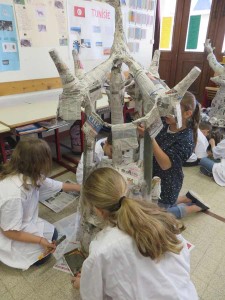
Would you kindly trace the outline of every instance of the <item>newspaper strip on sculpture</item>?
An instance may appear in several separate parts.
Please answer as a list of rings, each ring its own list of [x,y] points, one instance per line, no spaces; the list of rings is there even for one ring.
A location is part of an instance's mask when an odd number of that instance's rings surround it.
[[[145,71],[148,78],[152,81],[155,86],[156,89],[160,89],[162,87],[166,89],[167,90],[169,90],[169,88],[165,83],[162,79],[161,81],[158,71],[159,66],[160,52],[159,50],[155,50],[149,70]],[[133,83],[127,86],[126,87],[126,92],[134,99],[135,103],[135,108],[137,112],[138,112],[140,117],[142,116],[142,104],[143,104],[142,100],[142,95],[139,88],[137,84],[136,85],[134,80]],[[148,104],[145,102],[145,112],[149,112]],[[150,104],[151,106],[151,101]]]
[[[85,74],[83,65],[80,59],[78,51],[75,49],[73,49],[72,52],[72,54],[74,62],[74,70],[75,76],[79,78],[80,79],[82,79],[84,75]]]
[[[134,149],[138,148],[137,132],[137,128],[134,124],[130,123],[124,123],[126,124],[112,125],[112,144],[113,148],[112,155],[113,164],[118,164],[122,163],[122,151],[127,150]]]
[[[153,149],[152,140],[150,137],[149,133],[145,130],[144,133],[144,156],[143,154],[144,160],[144,177],[145,183],[143,187],[143,194],[146,197],[147,201],[151,201],[151,195],[150,197],[152,181],[153,165]]]
[[[160,79],[160,76],[158,71],[159,67],[160,54],[161,54],[160,50],[155,50],[154,53],[149,69],[150,74],[155,77]]]
[[[56,51],[57,50],[51,50],[49,53],[51,57],[54,62],[60,76],[62,83],[63,89],[63,93],[60,95],[59,100],[58,111],[57,116],[65,120],[81,120],[81,104],[86,93],[85,86],[76,78],[72,74],[69,69],[66,65],[61,59]]]
[[[102,119],[101,119],[99,115],[93,112],[89,115],[88,115],[86,120],[82,128],[83,131],[86,136],[95,139],[95,138],[102,128],[104,123]]]
[[[157,106],[158,104],[159,111],[161,116],[165,116],[170,114],[174,114],[174,108],[178,108],[177,105],[177,101],[180,101],[185,93],[189,87],[191,85],[201,72],[199,68],[195,67],[191,70],[187,76],[170,91],[173,92],[168,94],[168,89],[160,82],[156,79],[152,80],[147,75],[140,65],[132,58],[129,55],[123,58],[125,62],[129,67],[134,76],[134,78],[139,87],[143,97],[144,105],[144,114],[146,114],[152,109],[154,105],[156,100],[158,101]],[[180,114],[179,112],[175,115],[179,116]],[[179,120],[178,124],[181,124],[181,120]]]
[[[157,135],[161,130],[163,126],[160,115],[158,110],[157,105],[155,105],[150,112],[143,117],[134,121],[133,120],[133,124],[138,125],[143,125],[145,129],[146,129],[150,136],[150,137],[155,138]]]
[[[84,144],[83,161],[83,181],[84,183],[86,179],[92,168],[94,164],[94,150],[95,140],[92,136],[88,135],[85,135]]]
[[[88,256],[89,252],[89,246],[91,242],[99,231],[103,229],[105,224],[101,221],[99,219],[96,215],[93,209],[84,200],[82,196],[82,192],[81,191],[80,202],[79,200],[78,210],[81,216],[81,217],[77,233],[77,240],[80,241],[81,247],[82,252],[86,255]]]
[[[209,121],[211,122],[213,126],[225,127],[225,69],[217,60],[214,54],[213,53],[213,49],[211,45],[210,40],[208,39],[205,44],[205,48],[209,54],[208,54],[207,58],[209,62],[210,67],[212,68],[215,73],[215,77],[210,78],[215,84],[219,86],[219,89],[216,94],[211,103],[211,108],[209,112],[209,117],[210,117]]]
[[[135,111],[138,113],[139,117],[142,117],[143,113],[143,98],[139,88],[135,82],[131,74],[129,74],[128,80],[130,80],[130,82],[127,86],[126,84],[125,90],[130,97],[134,100],[135,104]]]
[[[58,110],[58,116],[65,120],[81,120],[80,112],[81,114],[81,106],[89,97],[93,102],[99,99],[101,87],[106,78],[106,75],[112,67],[114,56],[112,55],[104,62],[99,65],[92,70],[84,74],[84,76],[80,79],[73,76],[66,65],[62,61],[56,51],[57,50],[53,50],[49,52],[55,64],[60,76],[61,80],[62,80],[63,92],[60,98]]]
[[[118,64],[114,66],[113,66],[111,70],[110,78],[109,83],[109,87],[106,91],[109,101],[110,108],[111,112],[111,123],[114,124],[120,124],[124,123],[123,113],[124,95],[124,90],[125,80],[123,75],[121,69],[122,64]]]

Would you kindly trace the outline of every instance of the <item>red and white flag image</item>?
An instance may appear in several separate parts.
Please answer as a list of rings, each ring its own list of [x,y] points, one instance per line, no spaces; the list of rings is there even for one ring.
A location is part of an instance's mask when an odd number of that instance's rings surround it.
[[[74,15],[78,17],[85,17],[85,8],[83,7],[74,6]]]

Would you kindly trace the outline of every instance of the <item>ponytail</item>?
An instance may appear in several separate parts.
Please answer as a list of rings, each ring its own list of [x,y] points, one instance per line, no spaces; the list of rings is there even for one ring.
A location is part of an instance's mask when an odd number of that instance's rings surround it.
[[[116,226],[121,230],[131,236],[135,242],[140,252],[143,256],[150,257],[153,259],[160,259],[168,250],[178,255],[182,248],[181,242],[176,235],[180,233],[184,228],[181,222],[175,219],[175,217],[153,204],[149,204],[143,201],[139,201],[131,199],[125,196],[127,189],[127,184],[123,176],[114,169],[106,167],[94,170],[85,181],[82,191],[83,199],[93,206],[105,212],[104,214],[107,220],[111,225]]]
[[[191,118],[190,126],[193,130],[194,143],[195,145],[197,144],[198,132],[199,125],[200,121],[200,111],[199,104],[196,104],[195,110],[194,110],[192,115]]]
[[[117,227],[133,238],[141,254],[146,257],[149,257],[154,260],[158,260],[168,251],[179,254],[182,248],[181,241],[175,236],[185,229],[181,222],[177,221],[174,217],[158,207],[157,205],[147,203],[143,201],[137,201],[129,198],[125,198],[122,203],[121,207],[118,211],[117,216]]]
[[[185,111],[191,110],[192,111],[192,115],[187,121],[187,127],[191,128],[193,130],[193,134],[194,144],[196,145],[197,143],[198,131],[200,120],[200,110],[199,105],[196,100],[195,96],[190,92],[186,92],[184,95],[184,96],[181,101],[181,105],[183,106]]]

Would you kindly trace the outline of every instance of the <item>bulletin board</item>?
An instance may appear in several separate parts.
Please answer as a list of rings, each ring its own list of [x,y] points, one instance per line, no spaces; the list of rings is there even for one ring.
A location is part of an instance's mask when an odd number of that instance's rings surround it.
[[[15,70],[0,72],[0,96],[1,94],[1,83],[22,81],[24,85],[26,81],[33,81],[31,85],[35,85],[35,80],[45,79],[48,78],[53,80],[53,86],[59,84],[54,81],[58,78],[58,73],[48,53],[53,48],[55,48],[66,64],[73,70],[73,62],[71,53],[75,41],[78,37],[84,46],[80,51],[80,56],[84,65],[85,70],[88,71],[103,61],[108,57],[110,46],[113,40],[114,26],[114,11],[112,7],[107,4],[95,1],[79,0],[53,0],[49,1],[43,0],[0,0],[0,4],[12,5],[16,26],[16,30],[18,42],[19,65],[19,69]],[[147,68],[151,61],[154,31],[156,0],[147,0],[143,1],[131,0],[122,1],[124,27],[130,49],[133,56],[138,61]],[[85,20],[84,13],[91,18],[91,27],[84,32]],[[63,18],[64,14],[68,20],[62,27],[58,26]],[[55,9],[49,10],[45,3],[51,3]],[[99,31],[103,29],[103,25],[107,25],[104,33],[101,37]],[[54,25],[52,28],[47,20],[49,18]],[[49,31],[51,38],[45,38],[49,35]],[[106,11],[103,19],[103,12]]]

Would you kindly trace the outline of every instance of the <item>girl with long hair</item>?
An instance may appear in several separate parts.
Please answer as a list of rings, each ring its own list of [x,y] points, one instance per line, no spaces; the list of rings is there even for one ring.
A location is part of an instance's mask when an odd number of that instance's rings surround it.
[[[74,286],[80,288],[81,298],[85,300],[96,300],[105,299],[120,300],[124,299],[128,300],[139,299],[145,300],[155,299],[159,300],[192,299],[198,299],[195,288],[190,279],[189,253],[186,242],[180,234],[184,227],[175,217],[153,204],[135,200],[126,197],[127,189],[127,184],[123,176],[112,168],[99,168],[92,172],[85,182],[82,191],[83,200],[94,208],[97,214],[105,223],[104,229],[98,233],[90,245],[89,257],[83,263],[81,273],[74,278]]]
[[[195,203],[185,196],[178,197],[180,191],[183,183],[183,176],[184,178],[182,167],[183,163],[190,157],[195,147],[197,140],[197,133],[200,117],[200,110],[194,95],[190,92],[186,92],[181,101],[182,124],[181,128],[177,128],[176,124],[176,120],[174,116],[166,116],[163,120],[163,127],[159,134],[155,138],[152,139],[153,147],[153,176],[157,176],[161,178],[161,194],[158,202],[159,206],[165,208],[172,213],[178,218],[182,218],[187,214],[200,211],[207,208],[204,204],[196,200]],[[139,127],[139,133],[143,133],[143,129]]]
[[[19,142],[13,152],[11,159],[7,164],[3,165],[0,175],[0,261],[11,267],[22,269],[27,269],[33,264],[37,262],[40,254],[53,252],[56,246],[52,241],[57,239],[57,232],[53,225],[38,217],[38,203],[39,199],[45,200],[61,190],[68,191],[78,191],[81,187],[76,184],[64,183],[47,178],[51,170],[52,162],[51,151],[47,143],[40,139],[30,138]],[[44,259],[36,264],[40,264],[46,261],[46,257]]]

